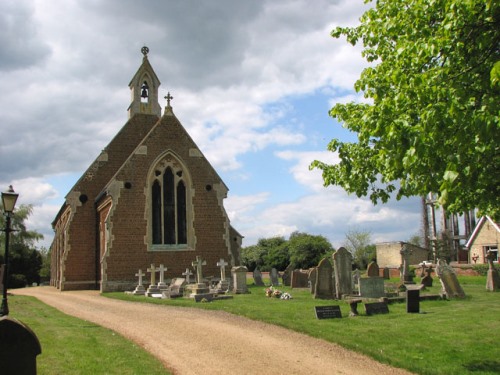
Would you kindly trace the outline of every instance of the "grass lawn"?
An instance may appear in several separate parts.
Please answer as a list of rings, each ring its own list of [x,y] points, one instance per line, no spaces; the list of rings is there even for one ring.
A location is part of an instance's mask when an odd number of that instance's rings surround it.
[[[162,364],[150,354],[111,330],[103,328],[95,324],[66,315],[53,308],[42,303],[33,297],[23,296],[11,296],[9,300],[10,317],[15,318],[26,324],[36,333],[42,348],[42,352],[37,358],[37,373],[41,375],[46,374],[62,374],[66,375],[77,374],[169,374]]]
[[[493,293],[485,291],[485,277],[463,277],[459,279],[467,295],[463,300],[420,301],[420,314],[407,314],[405,303],[389,304],[390,313],[386,315],[366,316],[362,305],[358,305],[359,317],[348,317],[350,308],[345,302],[339,301],[315,300],[307,290],[292,289],[285,287],[279,289],[291,293],[294,299],[284,300],[269,298],[264,295],[264,287],[249,286],[250,294],[236,296],[231,300],[216,301],[209,303],[196,303],[192,300],[185,299],[162,300],[126,295],[122,293],[105,293],[107,297],[175,306],[181,306],[224,311],[281,326],[338,344],[342,346],[368,355],[381,362],[407,369],[418,374],[500,374],[500,293]],[[314,307],[326,305],[340,305],[343,318],[319,320],[315,318]],[[435,286],[426,292],[438,293],[440,289],[439,281],[435,280]]]

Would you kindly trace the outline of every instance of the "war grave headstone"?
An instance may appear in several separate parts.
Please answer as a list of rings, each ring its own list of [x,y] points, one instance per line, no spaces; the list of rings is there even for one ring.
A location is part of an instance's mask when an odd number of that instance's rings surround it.
[[[488,251],[486,257],[487,260],[489,265],[489,268],[487,272],[487,275],[486,290],[491,291],[499,291],[500,289],[500,278],[498,270],[494,267],[494,263],[493,263],[496,258],[496,256],[492,251]]]
[[[333,273],[331,264],[329,260],[325,258],[320,261],[317,267],[316,280],[315,287],[314,298],[319,299],[334,299],[333,290],[333,284],[332,273]]]
[[[455,272],[452,267],[448,265],[446,261],[442,259],[438,259],[436,269],[436,273],[440,281],[442,288],[441,294],[449,298],[465,298],[465,293],[458,280]]]
[[[0,318],[0,362],[1,366],[0,371],[3,374],[18,374],[29,375],[37,373],[36,357],[41,353],[41,345],[35,333],[27,326],[21,322],[6,315]]]
[[[316,306],[314,307],[317,320],[318,319],[327,319],[338,318],[342,318],[342,314],[341,311],[340,306],[336,305],[333,305],[329,306]]]
[[[368,277],[359,277],[359,295],[364,298],[379,298],[385,296],[384,282],[383,278],[379,276],[379,268],[376,262],[373,261],[368,265],[367,274]]]
[[[291,274],[291,280],[290,284],[291,288],[307,288],[308,286],[308,271],[304,270],[293,270]]]
[[[313,267],[309,269],[308,276],[308,283],[310,290],[311,294],[314,294],[315,292],[316,279],[317,271],[317,267]]]
[[[424,269],[425,275],[421,280],[421,285],[423,285],[425,287],[432,287],[433,283],[433,279],[431,276],[432,271],[433,271],[432,267],[429,267]],[[425,267],[424,265],[421,267]]]
[[[221,275],[220,280],[216,286],[216,290],[218,293],[227,291],[229,288],[229,282],[226,278],[226,266],[230,265],[222,258],[217,263],[217,265],[220,269],[220,271]]]
[[[256,268],[253,272],[253,274],[254,284],[257,286],[265,286],[264,282],[263,281],[261,271],[257,269]]]
[[[389,313],[388,305],[387,302],[374,302],[370,303],[364,303],[366,315],[370,316],[378,314],[385,314]]]
[[[143,270],[139,269],[135,276],[138,277],[138,284],[134,290],[131,294],[136,295],[140,295],[144,296],[146,292],[146,291],[143,285],[143,276],[147,276],[141,271]]]
[[[285,286],[290,286],[291,284],[291,274],[293,270],[293,265],[291,264],[289,264],[286,268],[282,275],[282,279],[284,287]]]
[[[412,251],[409,246],[408,247],[405,243],[400,251],[400,252],[402,259],[402,278],[401,282],[404,284],[414,284],[413,277],[410,271],[410,257],[412,253]]]
[[[242,266],[235,266],[237,267],[232,267],[231,272],[233,280],[233,292],[237,294],[243,294],[248,293],[248,290],[246,281],[246,277],[248,270],[246,267]]]
[[[335,276],[335,294],[337,299],[341,299],[343,296],[352,294],[352,262],[353,258],[351,253],[343,247],[340,247],[333,255],[333,260]]]
[[[190,284],[191,282],[190,276],[194,275],[193,274],[189,268],[186,268],[186,271],[181,274],[184,276],[185,276],[185,280],[187,284]]]
[[[209,293],[209,289],[206,283],[204,282],[202,268],[207,263],[200,256],[196,256],[196,260],[192,262],[192,265],[196,271],[196,284],[191,284],[186,287],[190,292],[189,297],[194,297],[197,295],[204,295]]]
[[[156,275],[157,269],[154,264],[151,264],[151,267],[147,269],[147,273],[151,273],[151,279],[150,284],[146,292],[146,296],[151,297],[156,297],[161,298],[161,294],[162,292],[158,287],[156,283]]]
[[[270,272],[270,277],[271,285],[275,287],[279,286],[280,285],[279,280],[279,276],[278,272],[276,268],[272,268]]]

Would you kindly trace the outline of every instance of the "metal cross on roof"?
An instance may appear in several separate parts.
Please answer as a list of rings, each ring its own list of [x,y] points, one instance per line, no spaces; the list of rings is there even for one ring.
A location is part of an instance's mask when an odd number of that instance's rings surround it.
[[[170,102],[173,98],[170,94],[170,92],[168,92],[167,96],[163,97],[167,100],[167,106],[170,106]]]

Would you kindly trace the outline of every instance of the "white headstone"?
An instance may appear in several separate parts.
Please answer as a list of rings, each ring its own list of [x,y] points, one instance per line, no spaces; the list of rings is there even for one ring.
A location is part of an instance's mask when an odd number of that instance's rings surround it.
[[[221,281],[225,281],[226,279],[225,268],[228,264],[228,263],[224,261],[225,260],[221,258],[219,262],[217,262],[217,266],[220,267],[221,275]]]

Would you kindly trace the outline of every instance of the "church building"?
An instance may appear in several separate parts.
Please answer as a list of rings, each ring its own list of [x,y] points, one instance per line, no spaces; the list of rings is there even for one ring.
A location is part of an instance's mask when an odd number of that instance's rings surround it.
[[[165,278],[181,277],[187,268],[191,269],[197,255],[207,262],[202,273],[207,276],[220,276],[219,262],[222,258],[232,266],[240,265],[239,252],[243,238],[231,225],[223,204],[228,192],[227,187],[192,139],[173,112],[170,93],[166,96],[166,106],[162,115],[158,98],[160,82],[148,60],[148,47],[142,47],[143,61],[130,82],[131,98],[128,121],[84,173],[65,197],[65,201],[52,224],[55,234],[51,249],[51,285],[63,290],[98,289],[102,292],[132,290],[137,284],[136,274],[140,268],[143,272],[153,264],[166,266]]]

